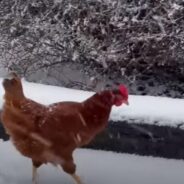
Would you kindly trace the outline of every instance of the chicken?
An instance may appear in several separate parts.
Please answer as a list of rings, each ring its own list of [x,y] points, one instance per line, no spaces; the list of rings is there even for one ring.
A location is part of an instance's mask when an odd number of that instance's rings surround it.
[[[76,175],[76,167],[72,155],[74,150],[79,147],[87,144],[100,132],[104,129],[108,122],[108,119],[113,105],[119,106],[123,104],[123,103],[128,104],[128,91],[124,85],[120,85],[118,89],[112,90],[106,90],[95,94],[86,100],[80,103],[78,102],[60,102],[52,104],[48,106],[43,105],[25,97],[22,84],[20,79],[14,72],[11,79],[4,79],[3,84],[5,91],[4,99],[5,99],[1,116],[3,125],[6,131],[10,136],[13,143],[18,151],[23,155],[30,158],[32,160],[33,168],[33,183],[37,183],[36,171],[42,164],[51,163],[57,166],[61,166],[65,172],[71,175],[77,184],[81,183],[80,177]]]

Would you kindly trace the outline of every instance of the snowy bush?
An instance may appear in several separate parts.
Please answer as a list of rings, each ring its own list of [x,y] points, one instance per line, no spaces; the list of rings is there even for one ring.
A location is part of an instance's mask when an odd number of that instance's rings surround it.
[[[1,51],[0,58],[5,67],[12,70],[15,70],[24,75],[31,73],[44,68],[45,70],[65,63],[76,64],[80,64],[83,66],[81,70],[89,75],[96,75],[105,76],[113,79],[122,76],[132,82],[143,74],[153,72],[157,70],[170,73],[177,73],[178,77],[184,79],[184,29],[183,25],[184,7],[184,2],[179,0],[80,0],[13,0],[0,0],[0,23]]]

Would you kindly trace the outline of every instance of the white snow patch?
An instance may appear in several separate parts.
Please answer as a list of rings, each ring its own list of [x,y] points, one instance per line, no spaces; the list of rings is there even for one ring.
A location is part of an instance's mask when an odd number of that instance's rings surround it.
[[[149,157],[145,157],[133,155],[125,154],[121,154],[110,152],[89,150],[87,149],[77,149],[74,154],[74,159],[76,163],[77,167],[77,173],[81,178],[84,183],[89,184],[123,184],[121,183],[130,184],[172,184],[176,183],[179,184],[183,184],[184,180],[184,174],[183,176],[184,166],[184,161],[180,160],[166,159]],[[10,142],[0,142],[0,184],[31,184],[32,169],[31,160],[20,155],[15,149]],[[39,179],[39,184],[48,184],[52,183],[57,184],[73,184],[73,181],[71,177],[62,171],[48,164],[42,166],[38,169]]]

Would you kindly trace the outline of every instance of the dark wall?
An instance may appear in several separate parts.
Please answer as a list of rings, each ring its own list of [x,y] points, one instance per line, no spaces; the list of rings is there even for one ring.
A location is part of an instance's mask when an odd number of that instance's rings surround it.
[[[132,153],[142,155],[150,155],[160,157],[173,158],[180,159],[184,159],[184,130],[178,128],[174,128],[166,126],[162,126],[143,124],[129,124],[126,122],[110,122],[108,128],[102,133],[95,138],[87,147],[95,149],[101,149],[119,152],[128,153]]]
[[[100,134],[86,147],[89,148],[95,149],[112,151],[124,153],[131,153],[141,155],[148,155],[160,157],[173,158],[180,159],[184,159],[184,130],[178,128],[174,128],[166,126],[162,126],[143,124],[132,124],[125,122],[113,122],[111,121],[106,129]],[[6,141],[10,137],[5,133],[4,129],[0,123],[0,138]]]

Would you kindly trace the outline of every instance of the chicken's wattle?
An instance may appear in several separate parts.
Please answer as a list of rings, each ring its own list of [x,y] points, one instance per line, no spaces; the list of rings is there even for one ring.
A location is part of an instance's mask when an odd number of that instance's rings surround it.
[[[121,101],[116,101],[115,104],[117,106],[121,106],[123,102]]]

